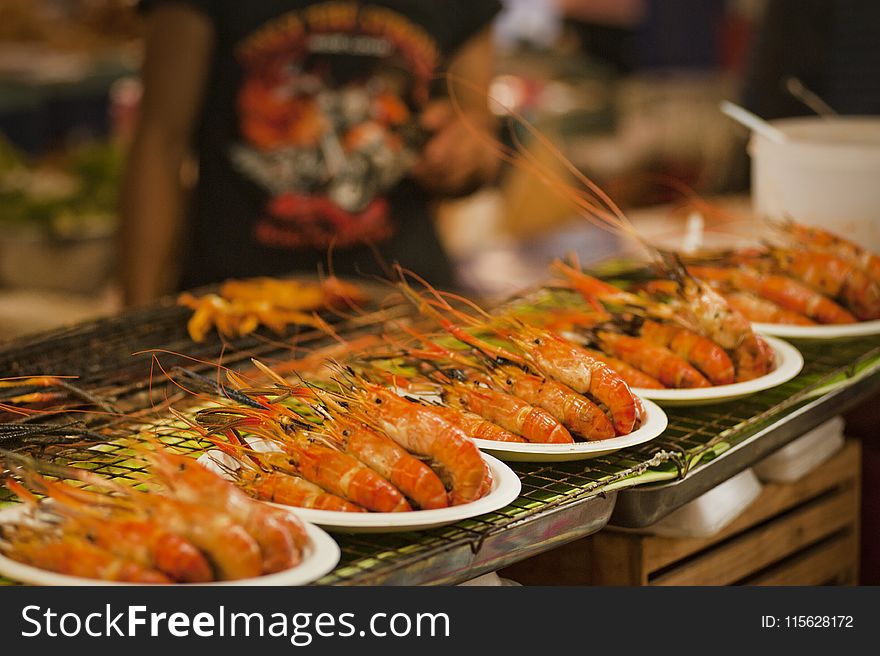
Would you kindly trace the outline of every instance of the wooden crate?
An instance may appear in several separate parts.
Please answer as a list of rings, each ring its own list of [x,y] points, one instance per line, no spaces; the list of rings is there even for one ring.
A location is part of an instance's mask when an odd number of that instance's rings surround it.
[[[849,439],[844,448],[831,459],[797,482],[786,484],[766,484],[759,498],[741,515],[720,533],[710,538],[688,539],[659,537],[609,528],[595,535],[514,565],[502,571],[502,575],[524,584],[559,585],[817,585],[828,584],[851,585],[858,583],[861,450],[859,441]]]

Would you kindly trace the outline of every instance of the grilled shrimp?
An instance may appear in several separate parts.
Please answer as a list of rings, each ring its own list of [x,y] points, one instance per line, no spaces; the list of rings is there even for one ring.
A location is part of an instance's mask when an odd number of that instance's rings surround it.
[[[609,409],[614,427],[619,434],[626,434],[633,431],[642,419],[636,399],[626,382],[607,365],[593,357],[587,350],[551,332],[524,328],[517,334],[507,333],[506,337],[527,355],[528,362],[539,372],[564,384],[580,394],[588,394],[602,403]]]
[[[432,461],[451,490],[451,504],[456,505],[476,500],[486,493],[491,482],[491,474],[479,451],[464,431],[432,411],[430,407],[409,401],[383,387],[363,381],[354,392],[360,401],[361,411],[368,414],[390,438],[409,451]]]
[[[477,414],[453,407],[437,406],[429,406],[432,411],[461,429],[470,436],[479,439],[515,443],[523,443],[527,440],[485,419]]]
[[[41,483],[45,479],[35,474],[28,474],[42,489],[52,493],[53,498],[68,504],[79,502],[83,504],[80,508],[94,506],[96,517],[101,518],[100,512],[118,512],[120,508],[141,520],[154,523],[181,537],[199,549],[211,563],[218,579],[235,579],[256,577],[262,573],[262,559],[259,546],[252,536],[226,513],[220,513],[196,503],[190,503],[160,494],[148,494],[110,482],[84,472],[77,472],[77,478],[113,490],[118,496],[106,496],[68,486],[52,486]]]
[[[736,369],[736,380],[740,382],[749,380],[765,375],[774,369],[775,363],[773,351],[762,337],[754,332],[749,321],[738,312],[730,308],[722,296],[707,284],[690,275],[682,266],[673,267],[673,273],[679,286],[679,300],[674,305],[677,311],[686,317],[689,322],[699,327],[698,331],[731,353]]]
[[[660,381],[635,367],[619,359],[597,350],[593,349],[585,348],[585,351],[601,362],[605,363],[621,377],[631,388],[648,389],[664,389],[665,387]]]
[[[84,490],[77,490],[65,484],[49,480],[36,473],[29,473],[26,478],[54,501],[51,512],[62,521],[62,529],[65,534],[82,538],[122,559],[128,560],[148,571],[155,570],[175,581],[198,583],[213,581],[213,574],[210,564],[195,546],[180,536],[170,532],[154,522],[146,520],[124,506],[106,506],[107,498]],[[11,480],[6,485],[34,510],[38,507],[38,500],[27,489]]]
[[[147,502],[140,500],[140,505],[148,517],[173,532],[180,535],[196,546],[209,558],[219,579],[228,580],[257,577],[263,573],[263,559],[259,545],[246,529],[227,515],[222,515],[211,509],[207,509],[199,505],[186,503],[156,494]]]
[[[639,330],[639,336],[647,341],[656,345],[668,348],[671,352],[689,362],[701,372],[714,385],[723,385],[733,383],[735,379],[735,372],[733,363],[726,351],[713,341],[685,328],[668,323],[661,323],[646,319]]]
[[[661,287],[663,293],[672,296],[664,302],[645,298],[619,289],[561,263],[554,263],[554,268],[565,274],[575,288],[589,300],[597,298],[606,303],[613,303],[643,314],[650,318],[668,321],[708,338],[730,353],[735,367],[737,381],[749,380],[766,374],[774,368],[773,354],[762,338],[754,333],[749,322],[738,312],[729,307],[723,298],[706,284],[689,274],[699,275],[699,268],[690,267],[686,270],[674,259],[667,257],[667,268],[674,279],[664,283]]]
[[[498,357],[526,366],[535,371],[564,384],[581,394],[588,394],[605,405],[609,409],[615,429],[621,434],[630,433],[642,419],[637,399],[622,378],[606,365],[594,358],[582,348],[552,332],[528,326],[516,320],[508,321],[511,327],[495,327],[499,320],[472,304],[488,321],[482,323],[454,310],[441,294],[428,287],[435,300],[429,300],[414,292],[404,281],[397,287],[423,313],[435,319],[443,329],[460,341],[492,357]],[[491,344],[451,321],[437,309],[438,305],[445,310],[465,317],[472,326],[491,330],[499,337],[515,346],[518,352]]]
[[[510,366],[502,369],[494,379],[504,386],[514,395],[549,412],[570,431],[589,440],[599,440],[615,437],[614,427],[604,412],[593,402],[564,384],[554,380],[529,374],[518,368]]]
[[[145,454],[161,481],[182,500],[210,507],[218,511],[227,513],[244,527],[260,546],[264,573],[277,572],[297,565],[301,559],[300,551],[308,541],[303,525],[289,513],[257,503],[222,478],[190,458],[163,450],[158,450]]]
[[[383,512],[399,512],[408,511],[412,509],[401,491],[379,474],[349,455],[327,446],[298,438],[282,440],[280,445],[290,457],[298,473],[304,478],[335,494],[372,511]]]
[[[816,322],[801,314],[784,308],[773,302],[749,292],[732,292],[723,294],[729,305],[738,311],[751,321],[758,322],[799,325],[815,325]]]
[[[439,478],[430,468],[388,437],[360,423],[335,417],[331,422],[334,429],[331,434],[337,435],[345,452],[366,465],[388,480],[407,497],[422,509],[442,508],[448,506],[448,502],[445,487]]]
[[[786,276],[759,273],[746,268],[727,268],[703,266],[688,266],[688,271],[694,275],[705,280],[725,284],[734,289],[749,291],[769,300],[788,310],[802,314],[820,323],[827,324],[844,324],[853,323],[857,320],[851,313],[834,302],[803,284]]]
[[[770,221],[771,225],[779,231],[787,235],[794,241],[809,250],[826,252],[843,259],[866,272],[874,282],[880,283],[880,257],[843,238],[816,227],[804,225],[791,220]]]
[[[861,320],[871,320],[880,318],[880,283],[872,279],[865,271],[848,261],[829,253],[795,249],[777,249],[770,250],[771,256],[782,271],[812,288],[832,298],[837,298]]]
[[[311,482],[294,475],[278,472],[259,473],[249,469],[241,469],[236,474],[238,484],[255,498],[284,505],[306,508],[347,512],[367,512],[365,509],[325,490]]]
[[[165,584],[174,582],[171,578],[156,570],[119,556],[111,551],[93,543],[87,538],[76,535],[61,535],[39,536],[30,532],[13,529],[10,536],[3,536],[9,546],[5,550],[10,557],[35,567],[71,576],[131,583]]]
[[[681,388],[698,388],[711,386],[709,381],[684,359],[663,346],[659,346],[644,339],[602,330],[596,332],[601,348],[659,380],[666,387]]]
[[[574,441],[568,430],[551,414],[543,408],[531,405],[517,396],[492,389],[456,382],[448,386],[445,394],[449,402],[466,409],[524,438],[529,442],[546,443],[570,443]]]

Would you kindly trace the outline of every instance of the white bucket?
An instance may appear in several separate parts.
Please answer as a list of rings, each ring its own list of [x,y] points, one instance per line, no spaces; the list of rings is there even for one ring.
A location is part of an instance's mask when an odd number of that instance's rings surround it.
[[[748,150],[752,159],[752,203],[756,214],[777,217],[789,216],[800,222],[824,228],[839,234],[875,252],[880,252],[880,117],[843,117],[828,119],[812,117],[780,120],[771,122],[790,138],[786,143],[778,143],[756,133],[752,135]]]

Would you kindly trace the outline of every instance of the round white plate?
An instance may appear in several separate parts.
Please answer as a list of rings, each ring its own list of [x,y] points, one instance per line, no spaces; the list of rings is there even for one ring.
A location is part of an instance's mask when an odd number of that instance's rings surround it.
[[[797,349],[788,343],[776,338],[763,336],[774,350],[777,363],[776,369],[764,376],[745,382],[694,389],[653,389],[633,388],[633,391],[644,398],[651,399],[663,405],[678,406],[706,405],[741,398],[782,384],[796,376],[801,370],[804,364],[803,357]]]
[[[822,340],[839,339],[880,334],[880,319],[849,324],[801,325],[758,323],[752,323],[754,330],[763,334],[795,339],[816,340]]]
[[[556,462],[588,459],[611,453],[618,450],[646,442],[662,434],[667,425],[667,416],[657,404],[643,399],[647,415],[646,420],[639,429],[627,435],[603,440],[565,444],[515,443],[478,439],[473,439],[474,443],[483,451],[489,452],[502,459],[510,461],[545,462]]]
[[[340,550],[333,538],[320,528],[304,521],[303,524],[310,542],[299,565],[284,571],[253,578],[197,584],[184,584],[176,583],[172,585],[242,586],[247,585],[274,586],[291,586],[308,584],[320,578],[331,571],[340,560]],[[80,586],[131,585],[135,584],[70,576],[38,568],[18,562],[0,554],[0,575],[19,582],[36,585]],[[16,520],[26,509],[20,505],[0,510],[0,523]]]
[[[450,524],[466,519],[497,510],[507,505],[520,495],[521,482],[517,474],[506,465],[484,452],[482,456],[488,465],[493,477],[493,483],[488,495],[470,503],[445,508],[392,513],[382,512],[353,513],[299,508],[295,509],[298,516],[331,531],[350,533],[384,533],[422,530]]]

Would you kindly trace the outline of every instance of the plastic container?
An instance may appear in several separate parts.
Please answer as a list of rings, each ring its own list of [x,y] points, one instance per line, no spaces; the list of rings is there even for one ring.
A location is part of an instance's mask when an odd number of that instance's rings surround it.
[[[783,131],[790,138],[784,143],[778,143],[756,133],[752,135],[748,150],[752,159],[752,199],[754,210],[759,214],[777,217],[789,216],[797,221],[831,230],[875,252],[880,252],[880,129],[880,117],[849,117],[829,118],[812,117],[771,121],[772,125]]]
[[[755,466],[754,471],[761,480],[767,482],[787,483],[797,481],[827,460],[844,446],[844,421],[842,417],[836,416],[805,434],[774,453]]]
[[[724,482],[668,515],[644,531],[664,537],[689,538],[708,538],[717,534],[738,517],[761,494],[762,486],[752,469],[747,469]]]

